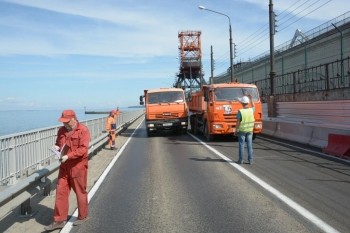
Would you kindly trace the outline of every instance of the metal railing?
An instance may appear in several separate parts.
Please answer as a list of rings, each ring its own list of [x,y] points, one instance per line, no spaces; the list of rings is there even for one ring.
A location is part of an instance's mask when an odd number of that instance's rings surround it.
[[[337,60],[333,62],[324,64],[317,66],[284,74],[285,75],[277,75],[274,80],[274,91],[273,89],[275,95],[292,94],[312,92],[317,91],[325,91],[337,89],[342,88],[346,88],[350,87],[350,56],[342,60]],[[271,95],[270,84],[270,78],[267,78],[254,82],[258,87],[262,97]]]
[[[15,184],[21,180],[28,177],[32,174],[50,165],[54,161],[53,157],[53,153],[49,150],[55,142],[58,129],[62,126],[55,126],[13,134],[0,137],[0,186],[6,186]],[[90,147],[107,136],[105,130],[106,118],[104,117],[82,121],[80,122],[84,124],[89,128],[91,137]],[[144,109],[121,113],[116,122],[118,128],[122,127],[125,123],[130,121],[130,120],[143,114]]]

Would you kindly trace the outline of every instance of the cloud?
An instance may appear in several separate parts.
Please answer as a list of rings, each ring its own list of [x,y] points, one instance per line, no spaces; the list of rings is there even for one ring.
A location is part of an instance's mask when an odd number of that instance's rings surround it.
[[[2,106],[2,109],[15,109],[19,107],[25,109],[30,108],[41,107],[40,104],[37,103],[33,101],[29,101],[25,99],[21,99],[16,97],[7,97],[3,99],[0,99],[0,106]]]
[[[210,47],[213,46],[215,65],[214,75],[226,71],[229,65],[229,30],[227,18],[208,12],[200,11],[197,6],[203,4],[220,12],[227,13],[232,19],[233,42],[237,44],[238,54],[247,46],[249,50],[236,59],[244,61],[269,50],[268,29],[262,32],[266,40],[258,43],[252,49],[246,38],[262,27],[268,25],[268,1],[254,0],[224,0],[219,3],[207,0],[175,1],[153,0],[127,0],[52,0],[48,1],[36,0],[2,0],[0,4],[0,43],[2,47],[0,54],[0,86],[5,87],[0,94],[1,106],[59,106],[69,103],[81,106],[82,102],[87,106],[94,105],[99,106],[118,101],[127,105],[137,104],[137,97],[144,89],[162,86],[171,86],[179,69],[179,61],[175,59],[179,52],[178,32],[186,30],[201,30],[203,70],[207,79],[210,74]],[[342,8],[347,2],[340,0],[334,0],[275,36],[275,46],[292,38],[297,27],[302,26],[303,31],[309,30],[323,23],[325,18],[329,20],[343,13]],[[301,0],[291,2],[275,1],[274,7],[277,13],[281,13],[293,4]],[[7,98],[16,90],[21,90],[15,98]],[[261,36],[253,36],[253,42]],[[65,94],[61,97],[63,89]]]
[[[7,38],[5,33],[0,42],[8,49],[1,52],[4,54],[33,54],[37,55],[68,54],[74,54],[125,57],[169,55],[177,51],[177,31],[172,27],[168,16],[157,8],[153,9],[142,9],[146,7],[136,7],[131,10],[119,5],[117,6],[98,4],[85,1],[81,2],[63,1],[12,1],[23,6],[18,10],[17,19],[9,15],[2,15],[2,22],[6,22],[15,28]],[[38,11],[42,18],[36,18]],[[19,14],[25,10],[26,14]],[[74,21],[74,24],[70,24],[70,20]],[[41,20],[46,17],[49,20]],[[162,18],[162,22],[158,21]]]

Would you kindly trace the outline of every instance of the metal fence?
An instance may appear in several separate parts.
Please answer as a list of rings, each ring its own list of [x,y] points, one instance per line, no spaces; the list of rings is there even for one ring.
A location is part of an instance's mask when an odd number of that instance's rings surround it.
[[[337,60],[333,62],[293,72],[287,73],[283,75],[277,75],[274,80],[274,87],[273,94],[277,95],[302,93],[318,91],[324,91],[350,87],[350,56],[342,60]],[[259,80],[254,83],[258,86],[261,96],[271,96],[270,82],[270,78],[265,79]]]
[[[55,143],[57,132],[60,126],[55,126],[53,127],[48,127],[0,137],[0,187],[3,186],[12,185],[16,183],[20,180],[29,176],[35,172],[50,165],[53,159],[53,153],[49,150]],[[108,135],[105,131],[106,118],[104,117],[82,121],[80,122],[84,124],[90,129],[91,141],[97,140],[95,139]],[[116,123],[118,128],[130,120],[143,114],[144,109],[127,112],[123,112],[119,116]]]

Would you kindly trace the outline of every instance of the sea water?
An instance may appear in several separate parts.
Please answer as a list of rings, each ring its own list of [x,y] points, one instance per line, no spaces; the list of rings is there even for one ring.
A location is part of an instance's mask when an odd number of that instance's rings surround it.
[[[58,122],[58,118],[61,116],[62,110],[9,110],[7,111],[0,111],[0,136],[23,132],[26,131],[36,129],[49,127],[53,127],[58,125],[62,125],[62,123]],[[78,120],[81,121],[99,118],[108,116],[108,114],[85,114],[85,110],[75,110]],[[137,110],[136,109],[130,108],[120,108],[120,112],[127,111]]]

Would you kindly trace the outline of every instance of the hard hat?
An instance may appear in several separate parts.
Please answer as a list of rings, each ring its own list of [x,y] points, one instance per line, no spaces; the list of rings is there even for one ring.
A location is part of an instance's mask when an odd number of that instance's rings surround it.
[[[246,104],[248,104],[250,101],[248,97],[247,96],[243,96],[243,97],[238,99],[241,103]]]

